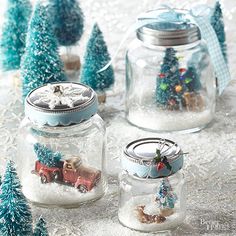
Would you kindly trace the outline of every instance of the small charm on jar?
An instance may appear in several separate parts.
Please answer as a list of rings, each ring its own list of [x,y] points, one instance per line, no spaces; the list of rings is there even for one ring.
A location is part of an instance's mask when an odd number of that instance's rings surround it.
[[[182,169],[183,163],[183,153],[177,144],[167,139],[151,138],[147,138],[145,139],[137,140],[127,145],[124,151],[124,155],[122,159],[123,172],[119,175],[120,186],[119,210],[118,215],[121,224],[132,229],[145,232],[169,231],[177,227],[182,224],[185,218],[186,205],[185,200],[185,188],[183,175],[180,170]]]
[[[98,106],[96,93],[90,88],[84,85],[77,83],[62,82],[46,85],[32,91],[27,97],[25,101],[25,117],[21,124],[18,141],[18,157],[16,160],[17,167],[21,180],[23,193],[29,200],[39,206],[52,207],[76,207],[81,204],[101,198],[105,193],[107,186],[105,170],[105,127],[102,119],[96,114]]]

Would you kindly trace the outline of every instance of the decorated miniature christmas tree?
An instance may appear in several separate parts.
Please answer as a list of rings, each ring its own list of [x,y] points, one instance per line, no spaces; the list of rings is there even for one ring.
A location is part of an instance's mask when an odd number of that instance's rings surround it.
[[[213,15],[212,13],[211,20],[211,24],[215,31],[219,41],[221,47],[222,53],[224,57],[226,62],[228,61],[227,54],[227,50],[226,39],[224,25],[223,15],[220,2],[218,1],[216,1],[214,8]]]
[[[197,70],[193,65],[189,65],[187,71],[184,73],[183,78],[188,92],[195,92],[201,89],[201,85],[199,72]]]
[[[26,35],[28,26],[28,22],[30,17],[31,11],[31,5],[29,0],[8,0],[8,5],[7,10],[5,16],[5,21],[3,25],[2,34],[0,42],[0,57],[1,65],[2,69],[6,71],[13,70],[18,70],[20,67],[21,58],[24,52],[25,48]]]
[[[48,14],[48,7],[38,2],[35,8],[29,27],[29,31],[27,36],[26,51],[22,61],[22,66],[21,75],[23,82],[23,98],[32,90],[36,88],[45,84],[55,82],[67,80],[63,70],[63,65],[60,59],[58,52],[58,48],[57,41],[54,34]]]
[[[1,186],[0,203],[0,236],[17,236],[19,235],[32,236],[32,218],[30,208],[24,195],[22,194],[20,182],[16,172],[13,161],[9,161],[7,165],[5,174],[3,182]]]
[[[166,217],[171,215],[173,214],[173,210],[175,206],[175,204],[177,200],[177,196],[173,191],[168,179],[169,178],[163,178],[163,179],[159,188],[159,190],[156,197],[156,201],[158,202],[160,208],[161,214],[162,215]]]
[[[182,71],[183,70],[179,69],[179,64],[178,59],[175,54],[176,54],[175,50],[172,48],[167,48],[165,54],[161,68],[160,74],[158,75],[156,89],[156,99],[157,103],[165,107],[169,107],[171,109],[179,109],[182,104],[182,96],[186,88],[184,81],[181,75]]]
[[[41,217],[40,217],[38,222],[37,223],[34,231],[33,236],[47,236],[49,235],[47,229],[46,225],[46,221]]]
[[[37,143],[35,144],[34,145],[34,150],[40,163],[41,163],[49,167],[53,167],[58,166],[59,163],[62,157],[62,154],[59,152],[54,152],[50,149],[44,145]]]
[[[84,59],[84,63],[81,74],[81,82],[93,88],[97,93],[104,97],[100,102],[105,102],[104,94],[106,90],[112,86],[114,82],[114,72],[112,66],[110,66],[105,70],[101,72],[97,72],[110,61],[110,56],[105,42],[102,33],[97,24],[94,24],[92,32],[90,38],[88,42]]]

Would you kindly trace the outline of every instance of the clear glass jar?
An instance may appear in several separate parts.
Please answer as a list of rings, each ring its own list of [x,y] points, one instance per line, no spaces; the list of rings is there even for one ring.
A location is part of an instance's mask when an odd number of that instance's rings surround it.
[[[132,229],[145,232],[154,232],[169,231],[177,227],[183,223],[186,215],[186,188],[183,174],[180,170],[183,164],[183,153],[176,144],[175,144],[169,140],[151,138],[134,141],[126,147],[122,163],[124,171],[119,175],[119,207],[118,216],[121,224]]]
[[[21,181],[23,193],[31,202],[41,206],[45,206],[75,207],[83,203],[96,200],[103,196],[107,188],[105,169],[105,129],[103,121],[96,113],[97,109],[97,98],[94,92],[89,87],[75,83],[69,83],[63,82],[49,85],[41,87],[31,92],[27,97],[25,103],[25,110],[26,116],[22,122],[19,130],[18,147],[18,153],[16,161],[18,171]]]
[[[168,23],[164,26],[160,24],[147,25],[137,30],[137,38],[130,45],[127,51],[126,58],[126,116],[129,122],[134,125],[142,128],[154,131],[179,131],[192,132],[197,131],[207,126],[213,119],[215,112],[215,105],[216,89],[214,72],[210,57],[205,43],[201,38],[199,30],[197,26],[192,24],[178,24],[178,26]]]

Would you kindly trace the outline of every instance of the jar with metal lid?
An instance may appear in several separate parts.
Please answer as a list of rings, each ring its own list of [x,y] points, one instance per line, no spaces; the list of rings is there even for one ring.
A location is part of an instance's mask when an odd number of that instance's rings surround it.
[[[148,24],[136,30],[137,37],[130,45],[127,51],[126,58],[126,116],[129,122],[134,125],[142,128],[154,131],[177,131],[192,132],[197,131],[207,126],[213,119],[215,112],[215,104],[216,90],[214,70],[211,61],[206,44],[202,38],[198,27],[194,24],[187,22],[164,22]],[[159,15],[166,13],[166,10],[157,10]],[[177,11],[180,16],[185,13]]]
[[[137,140],[127,145],[124,151],[124,155],[122,159],[123,172],[119,175],[119,207],[118,216],[121,224],[132,229],[145,232],[169,231],[177,227],[183,223],[186,213],[186,201],[185,199],[186,193],[184,177],[180,170],[182,169],[183,163],[183,153],[177,144],[169,140],[156,138],[149,138],[145,139]]]
[[[102,197],[106,190],[107,186],[105,170],[105,129],[104,122],[97,113],[97,97],[94,91],[90,87],[77,83],[60,82],[46,85],[36,89],[29,93],[25,101],[25,117],[21,124],[19,131],[18,144],[18,152],[17,159],[15,160],[21,181],[23,193],[31,202],[41,206],[56,207],[75,207],[82,203],[96,200]]]

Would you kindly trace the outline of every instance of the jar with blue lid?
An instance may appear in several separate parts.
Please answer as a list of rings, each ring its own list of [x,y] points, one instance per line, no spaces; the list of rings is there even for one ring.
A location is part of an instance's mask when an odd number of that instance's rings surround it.
[[[95,201],[103,196],[107,188],[107,184],[105,170],[105,128],[103,120],[97,113],[97,97],[94,91],[90,87],[77,83],[60,82],[46,85],[36,89],[29,93],[25,101],[25,117],[20,126],[18,138],[18,153],[16,161],[17,168],[21,181],[23,193],[31,202],[37,205],[47,207],[62,207],[71,208],[90,201]]]
[[[122,163],[123,171],[119,177],[119,208],[118,215],[120,223],[127,227],[138,231],[147,232],[169,231],[174,229],[183,223],[186,213],[186,193],[184,177],[181,171],[183,164],[183,153],[179,146],[174,142],[166,139],[154,138],[143,139],[137,140],[127,145],[122,158]]]

